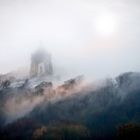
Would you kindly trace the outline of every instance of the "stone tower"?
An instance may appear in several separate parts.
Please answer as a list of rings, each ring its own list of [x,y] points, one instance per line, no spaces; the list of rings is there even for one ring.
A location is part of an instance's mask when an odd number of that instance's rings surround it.
[[[33,55],[32,53],[31,60],[30,75],[31,77],[42,76],[51,76],[53,73],[53,69],[51,59],[51,55],[45,51],[45,50],[41,48],[42,49],[37,50]]]

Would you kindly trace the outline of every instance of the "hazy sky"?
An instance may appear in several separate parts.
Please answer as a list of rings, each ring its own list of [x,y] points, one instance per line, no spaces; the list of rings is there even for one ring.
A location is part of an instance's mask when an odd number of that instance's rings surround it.
[[[30,65],[30,54],[39,47],[41,41],[43,45],[52,55],[54,64],[68,72],[68,73],[83,74],[97,78],[100,78],[108,76],[114,76],[122,72],[131,71],[140,71],[140,39],[139,41],[140,33],[140,0],[0,0],[0,73],[4,73],[13,70]]]

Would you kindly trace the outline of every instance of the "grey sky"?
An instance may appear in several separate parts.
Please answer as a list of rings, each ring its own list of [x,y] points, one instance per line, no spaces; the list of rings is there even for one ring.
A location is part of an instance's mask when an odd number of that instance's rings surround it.
[[[140,42],[139,38],[140,34],[140,0],[68,0],[0,0],[0,72],[3,73],[15,70],[21,67],[29,66],[30,62],[30,54],[39,47],[39,42],[41,41],[48,51],[52,53],[52,57],[55,64],[64,69],[70,73],[83,74],[97,78],[116,75],[122,72],[131,71],[140,71]],[[100,14],[104,14],[105,12],[115,16],[117,24],[115,33],[114,33],[108,37],[104,37],[100,36],[96,28],[96,21]]]

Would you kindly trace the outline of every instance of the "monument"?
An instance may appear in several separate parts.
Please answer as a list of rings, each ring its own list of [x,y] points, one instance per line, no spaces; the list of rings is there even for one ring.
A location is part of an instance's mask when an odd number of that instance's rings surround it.
[[[31,60],[30,73],[30,77],[45,76],[51,76],[53,73],[53,69],[52,65],[51,56],[47,51],[46,53],[46,50],[42,48],[38,49],[33,55],[32,53]]]

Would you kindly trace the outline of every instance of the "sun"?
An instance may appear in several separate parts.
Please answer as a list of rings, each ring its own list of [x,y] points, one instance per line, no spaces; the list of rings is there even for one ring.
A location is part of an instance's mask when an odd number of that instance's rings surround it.
[[[102,36],[111,36],[117,31],[118,23],[116,16],[112,14],[108,13],[104,13],[99,15],[98,15],[95,22],[96,22],[95,27],[98,34]]]

